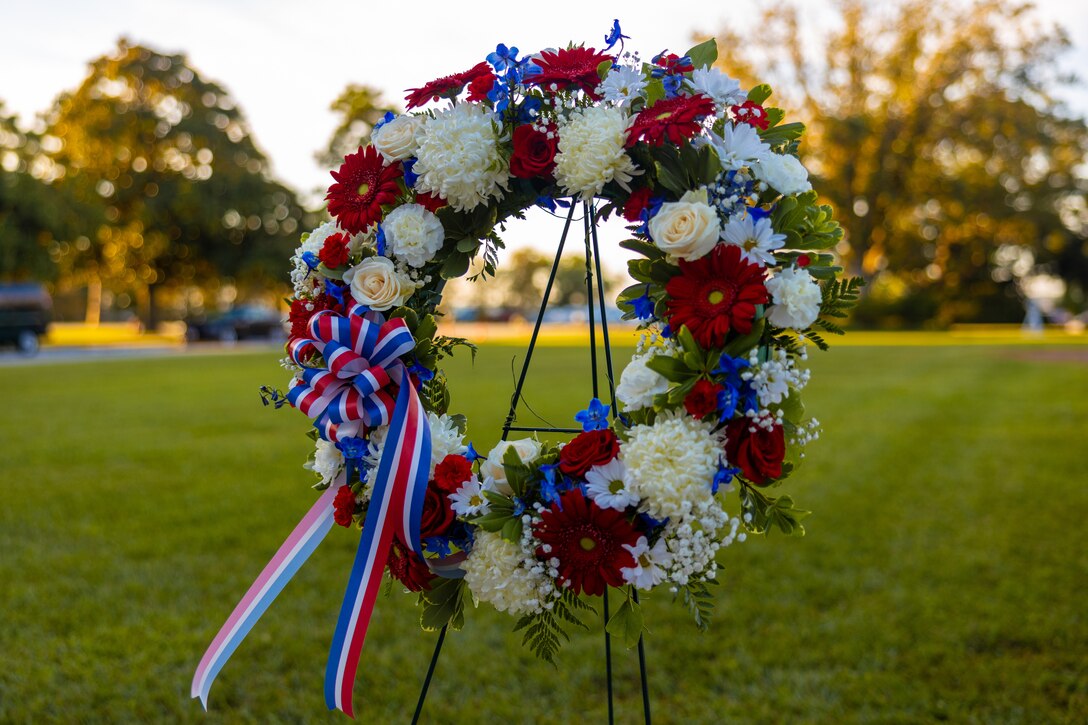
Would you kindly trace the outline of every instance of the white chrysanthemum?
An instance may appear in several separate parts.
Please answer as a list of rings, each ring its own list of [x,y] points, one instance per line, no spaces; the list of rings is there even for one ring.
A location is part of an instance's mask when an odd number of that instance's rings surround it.
[[[634,426],[630,431],[628,441],[621,449],[628,472],[628,488],[642,499],[642,508],[654,518],[681,518],[712,498],[711,485],[718,466],[721,448],[718,440],[712,432],[712,425],[695,419],[684,413],[671,412],[660,415],[652,425]]]
[[[784,195],[798,194],[811,190],[812,186],[808,178],[808,173],[797,157],[787,154],[776,154],[772,153],[766,155],[753,165],[753,170],[758,177],[766,182],[777,191]]]
[[[626,152],[627,132],[632,120],[622,109],[600,106],[594,106],[575,111],[559,131],[560,137],[555,163],[555,177],[560,187],[570,194],[577,194],[587,199],[599,194],[607,183],[615,181],[626,190],[630,190],[628,185],[634,176],[641,173]]]
[[[781,247],[785,239],[785,235],[774,232],[770,219],[764,218],[755,222],[750,214],[731,216],[722,230],[721,238],[727,244],[741,247],[742,257],[749,262],[760,266],[775,265],[775,259],[772,252]]]
[[[745,99],[747,94],[740,89],[739,81],[732,79],[717,68],[704,67],[694,70],[688,83],[694,91],[710,97],[720,106],[741,104]]]
[[[342,453],[336,447],[334,443],[321,439],[316,440],[314,460],[305,464],[306,468],[315,472],[320,476],[324,485],[331,485],[342,469],[344,461]]]
[[[543,571],[531,571],[523,566],[523,559],[520,547],[502,538],[499,534],[477,529],[472,550],[463,565],[465,582],[476,599],[492,604],[497,610],[515,615],[539,611],[541,605],[538,593],[546,577]]]
[[[622,511],[628,507],[635,505],[639,502],[639,498],[627,488],[625,481],[626,469],[622,461],[617,458],[604,465],[595,466],[589,469],[585,475],[587,485],[586,490],[587,496],[602,508],[610,508]]]
[[[509,181],[508,164],[499,153],[496,127],[491,114],[483,105],[463,103],[441,112],[425,124],[418,134],[417,160],[412,171],[420,176],[414,188],[419,192],[436,194],[446,200],[456,211],[469,211],[492,197],[501,197]]]
[[[392,254],[412,267],[418,268],[431,261],[442,246],[445,235],[441,222],[435,214],[418,204],[406,204],[398,207],[388,214],[382,223],[386,241]]]
[[[468,449],[464,442],[464,434],[460,432],[452,419],[447,415],[439,416],[429,411],[427,415],[431,435],[432,455],[431,471],[433,476],[434,467],[447,456],[453,454],[462,454]]]
[[[490,504],[483,493],[484,489],[477,477],[473,476],[459,487],[457,491],[448,496],[452,510],[459,516],[473,516],[487,514]]]
[[[770,147],[760,139],[757,129],[750,125],[743,123],[735,125],[727,122],[724,126],[722,136],[710,132],[710,142],[718,153],[723,169],[728,170],[738,169],[762,158],[770,152]]]
[[[668,576],[664,567],[671,565],[673,558],[672,553],[668,551],[665,538],[660,538],[652,549],[648,546],[648,539],[641,535],[635,545],[623,545],[632,555],[636,563],[635,567],[620,569],[626,583],[634,585],[638,589],[648,590],[661,583]]]
[[[328,237],[340,232],[333,220],[322,224],[312,231],[296,250],[291,259],[292,269],[290,276],[296,296],[308,296],[316,285],[321,284],[325,278],[316,269],[311,270],[303,258],[306,253],[310,253],[316,257],[319,253]]]
[[[767,314],[769,320],[774,326],[803,330],[812,324],[818,316],[822,297],[819,285],[805,269],[792,267],[783,270],[765,282],[766,288],[771,293],[773,303]]]
[[[619,65],[613,65],[606,77],[598,87],[596,92],[606,100],[620,107],[628,107],[634,99],[641,95],[647,84],[640,69]]]

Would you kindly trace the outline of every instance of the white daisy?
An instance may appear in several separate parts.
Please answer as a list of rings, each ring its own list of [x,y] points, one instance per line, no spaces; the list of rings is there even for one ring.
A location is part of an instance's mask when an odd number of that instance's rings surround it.
[[[490,504],[483,492],[484,488],[477,477],[473,476],[456,491],[448,496],[453,511],[460,516],[473,516],[488,513]]]
[[[711,98],[720,106],[741,104],[745,99],[747,94],[740,89],[739,81],[732,79],[718,69],[704,66],[693,71],[689,84],[695,91]]]
[[[710,142],[718,153],[723,169],[727,170],[735,170],[761,159],[770,152],[770,147],[761,140],[756,129],[748,124],[740,124],[734,125],[727,122],[724,126],[722,136],[710,132]]]
[[[622,510],[639,503],[639,497],[627,489],[624,479],[626,469],[622,461],[617,458],[602,466],[593,466],[586,474],[586,480],[587,484],[586,493],[599,507]]]
[[[613,66],[604,80],[597,88],[597,93],[603,96],[605,100],[621,107],[629,106],[632,101],[641,95],[646,86],[646,82],[640,70],[626,66]]]
[[[762,266],[775,265],[773,250],[780,248],[786,238],[784,234],[775,233],[768,218],[764,218],[754,221],[751,214],[739,214],[731,217],[722,230],[721,238],[727,244],[741,247],[742,257],[749,262]]]
[[[641,536],[634,546],[623,544],[624,548],[628,550],[634,558],[636,563],[635,567],[621,568],[621,572],[626,582],[635,586],[639,589],[648,590],[662,582],[666,577],[666,572],[664,568],[671,564],[673,556],[667,549],[664,537],[660,538],[653,548],[649,547],[647,537]]]

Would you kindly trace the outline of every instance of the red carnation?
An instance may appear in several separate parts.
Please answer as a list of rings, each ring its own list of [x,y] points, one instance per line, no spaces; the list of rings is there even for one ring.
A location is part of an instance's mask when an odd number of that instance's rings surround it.
[[[327,297],[323,292],[312,300],[296,298],[292,300],[288,319],[291,325],[290,338],[292,339],[309,337],[309,322],[313,315],[320,311],[330,309],[336,309],[336,301]]]
[[[763,428],[747,417],[733,419],[726,427],[726,457],[729,464],[740,468],[745,478],[757,485],[765,485],[782,476],[782,464],[785,453],[784,429],[781,425],[776,424],[769,430]]]
[[[549,177],[553,173],[558,143],[558,135],[550,128],[551,138],[548,137],[548,133],[538,131],[530,125],[523,125],[515,128],[512,139],[513,151],[510,162],[510,171],[513,176],[520,178]]]
[[[334,519],[337,524],[344,527],[351,527],[353,520],[353,516],[357,508],[356,496],[349,485],[344,485],[338,490],[334,500]]]
[[[454,523],[455,515],[445,492],[435,485],[429,485],[425,493],[420,525],[420,538],[425,539],[440,536],[444,536],[450,527]]]
[[[688,413],[697,419],[701,419],[717,410],[718,406],[718,394],[724,390],[723,386],[701,378],[695,384],[692,390],[685,396],[684,405]]]
[[[417,193],[415,197],[415,202],[435,214],[438,210],[447,205],[447,201],[439,196],[431,193]]]
[[[641,139],[654,146],[661,146],[667,140],[674,144],[679,144],[699,133],[701,120],[714,112],[714,101],[705,95],[699,94],[689,97],[681,96],[660,100],[652,106],[640,111],[628,133],[627,147],[631,147]]]
[[[329,269],[335,269],[347,263],[349,255],[347,244],[349,240],[346,234],[336,233],[327,237],[318,255],[321,262]]]
[[[736,120],[753,126],[761,130],[766,130],[769,125],[769,119],[765,109],[759,104],[746,100],[743,104],[731,106],[731,110]]]
[[[410,591],[416,592],[431,589],[431,583],[436,577],[423,559],[410,551],[398,538],[394,537],[387,562],[390,575],[397,580]]]
[[[466,71],[439,78],[432,81],[419,88],[408,89],[408,93],[405,97],[407,111],[433,100],[437,100],[441,97],[451,98],[455,97],[462,91],[466,84],[470,84],[485,75],[490,76],[491,72],[490,66],[485,62],[481,62]]]
[[[731,329],[745,335],[751,331],[758,304],[766,304],[770,299],[763,280],[764,272],[762,267],[742,259],[740,246],[722,244],[717,246],[709,253],[693,261],[679,260],[680,274],[673,277],[666,285],[669,324],[674,331],[685,325],[704,349],[721,348]]]
[[[571,477],[580,478],[592,467],[606,464],[618,456],[619,452],[619,442],[614,432],[609,429],[582,432],[560,450],[559,467],[561,472]]]
[[[439,489],[446,493],[454,493],[467,481],[472,477],[472,465],[464,456],[456,454],[450,454],[435,466],[434,481]]]
[[[641,533],[627,520],[624,511],[602,508],[585,497],[578,488],[563,493],[560,500],[549,509],[542,512],[540,522],[534,525],[534,533],[543,545],[535,553],[542,559],[558,558],[559,582],[565,585],[568,581],[574,594],[603,595],[606,585],[620,587],[625,582],[620,569],[635,567],[635,559],[623,545],[635,545]]]
[[[596,51],[592,48],[576,47],[555,52],[544,51],[533,62],[542,69],[541,73],[526,77],[525,81],[536,84],[547,91],[551,90],[551,85],[556,83],[558,90],[583,90],[592,100],[599,100],[600,96],[595,91],[600,82],[597,69],[602,62],[612,60],[610,56]]]
[[[496,79],[491,73],[476,75],[468,84],[468,91],[467,100],[471,102],[483,102],[488,100],[488,94],[495,85]]]
[[[641,221],[641,212],[649,207],[652,191],[649,187],[641,187],[633,192],[624,204],[623,215],[626,220],[633,223]]]
[[[381,205],[395,202],[399,190],[397,181],[404,175],[400,162],[386,166],[383,158],[374,147],[368,146],[348,155],[338,171],[330,172],[336,183],[330,186],[326,197],[329,213],[335,217],[340,227],[350,234],[363,232],[382,218]]]

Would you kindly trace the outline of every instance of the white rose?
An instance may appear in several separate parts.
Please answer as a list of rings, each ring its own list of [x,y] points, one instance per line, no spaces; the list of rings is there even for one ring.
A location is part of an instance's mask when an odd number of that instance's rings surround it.
[[[798,194],[812,189],[811,185],[808,179],[808,172],[797,158],[791,155],[768,154],[753,164],[753,170],[757,177],[765,181],[778,192],[784,195]]]
[[[388,214],[382,224],[387,244],[394,255],[413,267],[418,268],[430,261],[441,248],[445,237],[444,229],[437,216],[419,204],[406,204],[398,207]]]
[[[768,310],[767,317],[772,324],[779,327],[803,330],[812,324],[819,315],[821,299],[821,290],[818,284],[806,270],[799,268],[788,268],[780,272],[765,283],[767,289],[773,297],[773,304]]]
[[[649,223],[650,236],[657,247],[668,254],[690,261],[700,258],[709,252],[717,243],[720,233],[720,222],[716,211],[708,204],[707,193],[704,188],[697,191],[689,191],[677,202],[665,203]]]
[[[414,290],[409,281],[398,275],[392,261],[384,257],[377,256],[368,258],[345,272],[344,281],[350,285],[353,297],[356,302],[366,305],[377,311],[384,311],[403,304]]]
[[[512,441],[502,441],[490,451],[485,461],[480,464],[480,476],[493,482],[494,490],[505,495],[511,495],[513,491],[508,484],[505,470],[503,466],[503,459],[508,449],[513,448],[517,453],[521,461],[527,464],[539,456],[541,449],[540,442],[530,438],[525,438]]]
[[[418,147],[417,134],[424,124],[426,118],[412,115],[402,115],[384,124],[372,134],[371,143],[388,163],[406,159],[414,156]]]
[[[667,391],[668,387],[668,380],[645,365],[654,355],[635,356],[623,370],[620,381],[616,388],[616,397],[624,406],[625,410],[635,410],[652,406],[654,397]]]

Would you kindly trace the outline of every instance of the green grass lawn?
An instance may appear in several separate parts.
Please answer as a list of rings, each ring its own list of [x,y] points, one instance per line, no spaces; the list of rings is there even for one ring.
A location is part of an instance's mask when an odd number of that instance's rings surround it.
[[[722,552],[717,613],[710,633],[701,635],[666,593],[645,598],[652,698],[656,722],[1084,722],[1088,717],[1088,492],[1083,447],[1088,426],[1088,363],[1051,347],[847,347],[814,357],[807,407],[824,423],[824,433],[787,489],[812,515],[806,538],[753,538]],[[337,527],[264,617],[216,680],[207,716],[188,694],[192,672],[219,625],[315,497],[301,464],[309,448],[303,415],[260,406],[257,385],[284,381],[274,352],[0,368],[5,400],[0,429],[0,722],[345,722],[324,708],[322,682],[327,651],[358,535]],[[559,670],[533,660],[509,631],[511,620],[482,606],[447,642],[424,713],[427,722],[602,722],[605,718],[603,646],[599,621],[563,651]],[[435,637],[418,631],[412,597],[397,592],[379,601],[355,689],[361,722],[408,721]],[[511,361],[522,349],[488,346],[472,368],[465,357],[453,363],[454,410],[470,415],[470,435],[482,449],[495,442],[512,388]],[[555,347],[540,350],[527,400],[542,417],[562,426],[590,395],[586,353]],[[617,722],[641,721],[636,656],[616,645]]]

